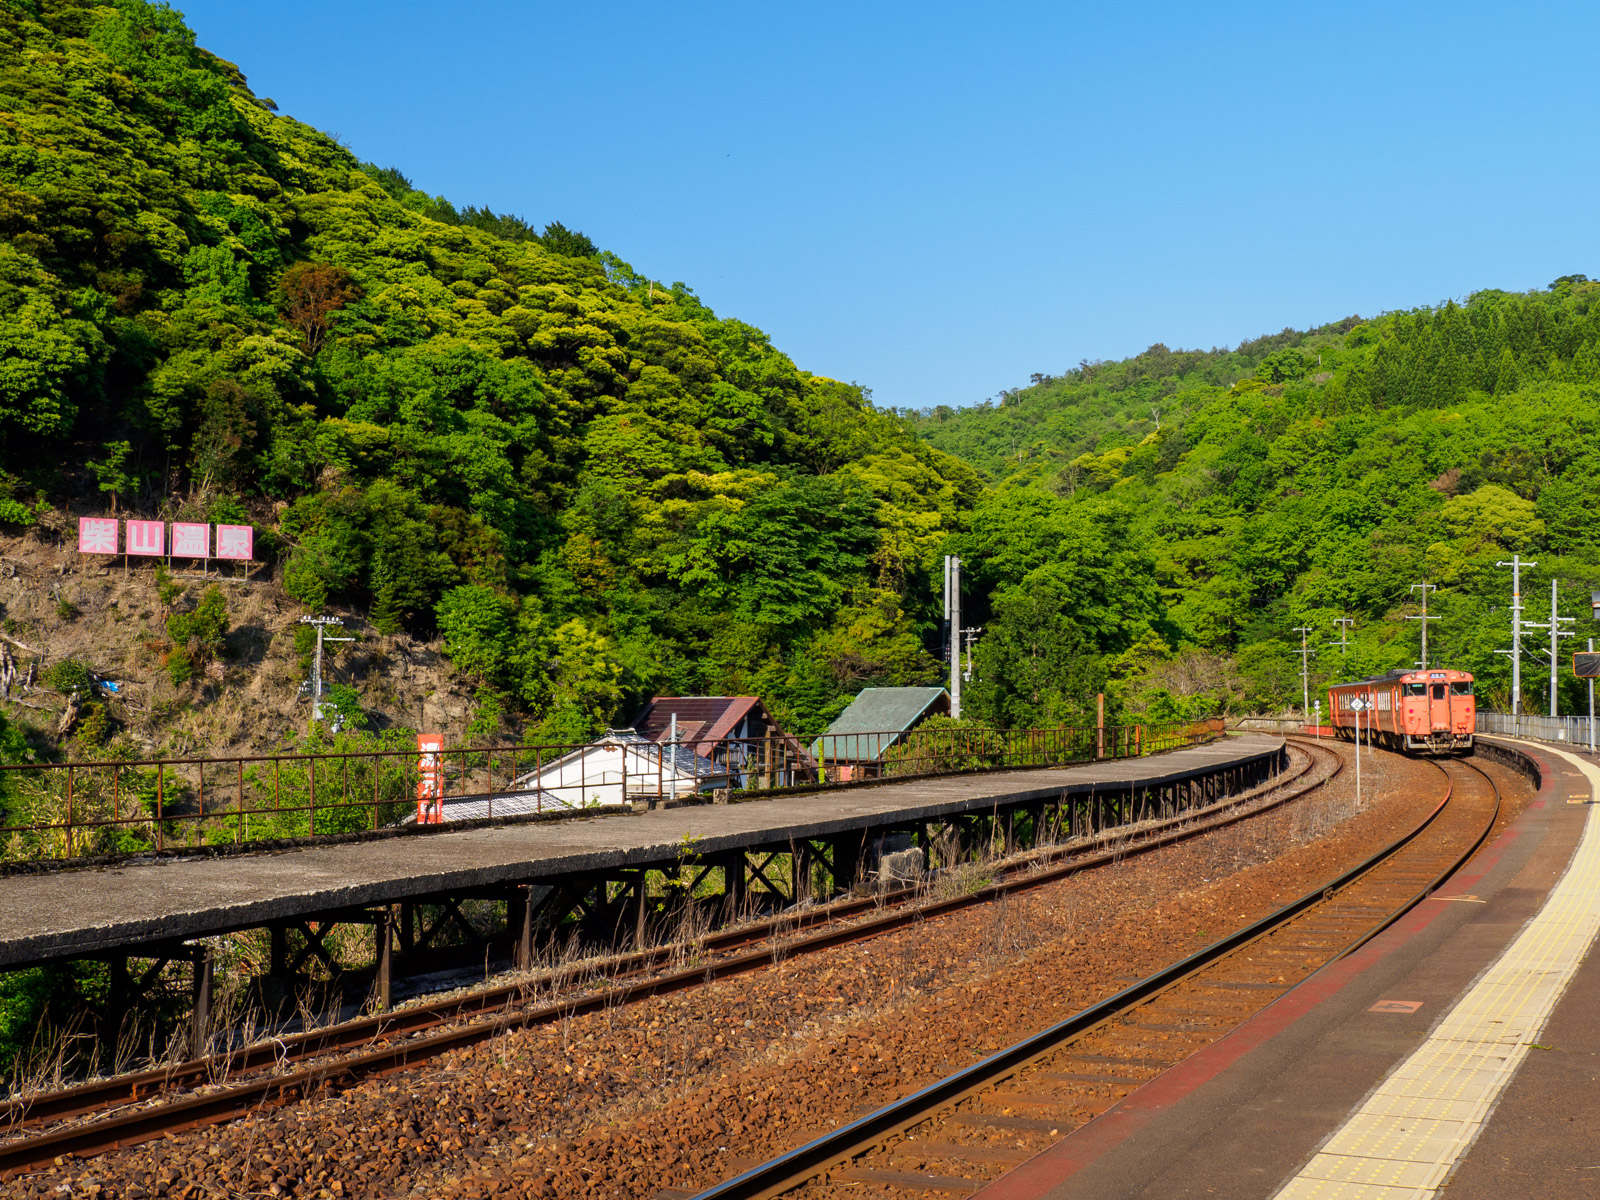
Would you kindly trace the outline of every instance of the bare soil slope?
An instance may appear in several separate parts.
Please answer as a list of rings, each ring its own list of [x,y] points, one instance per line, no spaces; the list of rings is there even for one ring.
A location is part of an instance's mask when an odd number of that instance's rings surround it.
[[[98,676],[118,682],[116,694],[100,694],[115,722],[114,734],[129,753],[181,755],[270,751],[305,733],[311,714],[299,691],[309,672],[306,655],[296,647],[295,632],[305,608],[286,595],[273,567],[258,568],[246,582],[231,564],[213,565],[208,578],[185,560],[174,561],[171,577],[181,588],[169,607],[163,604],[156,561],[95,558],[77,553],[73,521],[55,513],[19,536],[0,534],[0,676],[0,709],[40,740],[62,745],[60,729],[68,698],[43,681],[48,668],[67,659],[81,662]],[[463,736],[475,710],[473,694],[442,655],[439,643],[376,633],[360,611],[331,607],[358,641],[331,649],[324,668],[326,680],[355,687],[372,729],[404,727],[443,730],[452,741]],[[229,625],[224,653],[186,684],[174,685],[164,663],[171,644],[165,624],[169,613],[190,610],[210,586],[220,587],[226,601]],[[66,733],[67,743],[83,738],[81,723]]]

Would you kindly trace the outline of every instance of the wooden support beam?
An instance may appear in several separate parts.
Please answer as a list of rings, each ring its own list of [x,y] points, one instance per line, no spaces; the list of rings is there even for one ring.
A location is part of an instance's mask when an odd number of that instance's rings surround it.
[[[831,840],[831,858],[830,865],[833,889],[836,894],[848,892],[857,884],[866,830],[862,829],[839,836]]]
[[[532,885],[523,885],[515,890],[513,899],[507,905],[514,910],[515,922],[508,921],[508,925],[512,925],[514,937],[514,964],[518,970],[532,970],[534,951],[535,893]]]
[[[393,950],[395,923],[392,909],[384,908],[375,912],[373,924],[375,941],[375,970],[374,989],[376,1006],[379,1012],[388,1012],[392,1007]]]
[[[744,850],[734,850],[718,856],[723,880],[723,921],[727,923],[739,920],[744,916],[747,892],[746,869],[746,856]]]
[[[211,948],[203,943],[193,947],[193,958],[192,1003],[189,1054],[191,1058],[202,1058],[207,1052],[210,1032],[214,966]]]
[[[270,926],[270,974],[275,977],[282,977],[288,975],[287,962],[287,925],[281,921]]]

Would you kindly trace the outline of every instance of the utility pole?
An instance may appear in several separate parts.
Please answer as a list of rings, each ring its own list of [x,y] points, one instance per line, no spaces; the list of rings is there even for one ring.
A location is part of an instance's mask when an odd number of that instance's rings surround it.
[[[972,656],[973,644],[977,635],[983,631],[983,627],[971,627],[962,631],[965,639],[965,650],[966,660],[962,678],[964,682],[970,682],[973,677],[973,661]]]
[[[1549,714],[1552,718],[1558,715],[1558,642],[1560,638],[1573,637],[1573,633],[1560,631],[1560,625],[1572,623],[1573,618],[1563,618],[1558,615],[1557,594],[1557,581],[1553,579],[1551,585],[1551,603],[1550,620],[1546,622],[1523,622],[1522,627],[1527,630],[1548,630],[1550,637],[1548,653],[1550,664],[1549,691]]]
[[[1515,721],[1520,709],[1520,641],[1523,625],[1521,618],[1522,607],[1520,585],[1520,573],[1523,568],[1537,567],[1537,562],[1525,562],[1515,553],[1511,562],[1499,561],[1496,565],[1500,567],[1510,566],[1513,571],[1513,595],[1511,609],[1512,635],[1512,648],[1509,652],[1512,662],[1511,715]]]
[[[1307,642],[1307,636],[1312,631],[1312,627],[1295,627],[1294,631],[1301,632],[1302,636],[1301,654],[1302,658],[1302,671],[1303,699],[1302,716],[1309,716],[1310,710],[1308,657],[1310,652]]]
[[[961,656],[961,595],[960,574],[961,560],[956,556],[945,556],[945,617],[948,635],[948,652],[950,664],[950,677],[951,717],[955,720],[961,720],[961,685],[962,681]]]
[[[1349,632],[1354,623],[1354,619],[1342,617],[1334,620],[1335,624],[1340,627],[1338,641],[1326,644],[1330,646],[1339,646],[1342,655],[1347,654],[1349,644]]]
[[[1588,732],[1589,750],[1591,754],[1595,754],[1595,731],[1594,727],[1595,717],[1594,680],[1592,676],[1587,680],[1588,686],[1588,695],[1589,711]],[[1588,651],[1592,654],[1594,650],[1594,639],[1590,637],[1587,641]]]
[[[317,641],[313,663],[311,683],[312,717],[313,723],[322,719],[321,699],[323,694],[323,676],[322,669],[325,629],[329,626],[342,627],[342,619],[337,617],[317,617],[301,616],[298,623],[314,626],[316,630]],[[327,636],[326,640],[333,642],[353,642],[355,638]]]
[[[1407,616],[1407,620],[1419,620],[1421,624],[1421,659],[1419,666],[1421,670],[1426,671],[1428,666],[1427,641],[1427,629],[1429,620],[1441,619],[1437,616],[1429,616],[1427,611],[1428,593],[1433,590],[1437,590],[1436,586],[1425,582],[1410,586],[1410,592],[1422,591],[1422,611],[1420,616]]]
[[[1558,639],[1576,636],[1571,632],[1559,631],[1560,624],[1573,622],[1575,618],[1563,618],[1558,615],[1557,581],[1553,578],[1551,584],[1550,637],[1549,657],[1550,661],[1549,700],[1549,715],[1553,718],[1558,716]]]

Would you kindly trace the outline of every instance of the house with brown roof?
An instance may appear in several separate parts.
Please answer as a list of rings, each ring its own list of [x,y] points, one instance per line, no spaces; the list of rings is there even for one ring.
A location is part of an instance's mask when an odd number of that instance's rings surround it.
[[[779,726],[758,696],[654,696],[631,725],[639,735],[653,742],[679,744],[728,771],[735,786],[760,788],[786,786],[815,779],[815,762],[802,743]]]

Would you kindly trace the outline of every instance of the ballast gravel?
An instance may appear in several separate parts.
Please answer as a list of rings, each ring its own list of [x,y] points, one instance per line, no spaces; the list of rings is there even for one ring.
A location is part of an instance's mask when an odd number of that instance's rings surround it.
[[[367,1081],[345,1092],[11,1181],[15,1194],[139,1200],[146,1197],[436,1197],[445,1200],[498,1197],[644,1197],[691,1193],[809,1139],[1051,1023],[1267,912],[1364,857],[1416,822],[1443,789],[1436,767],[1382,754],[1363,762],[1366,808],[1354,810],[1352,773],[1272,814],[1004,899],[691,991],[509,1034],[395,1076]],[[1489,766],[1509,802],[1529,792],[1520,776]]]

